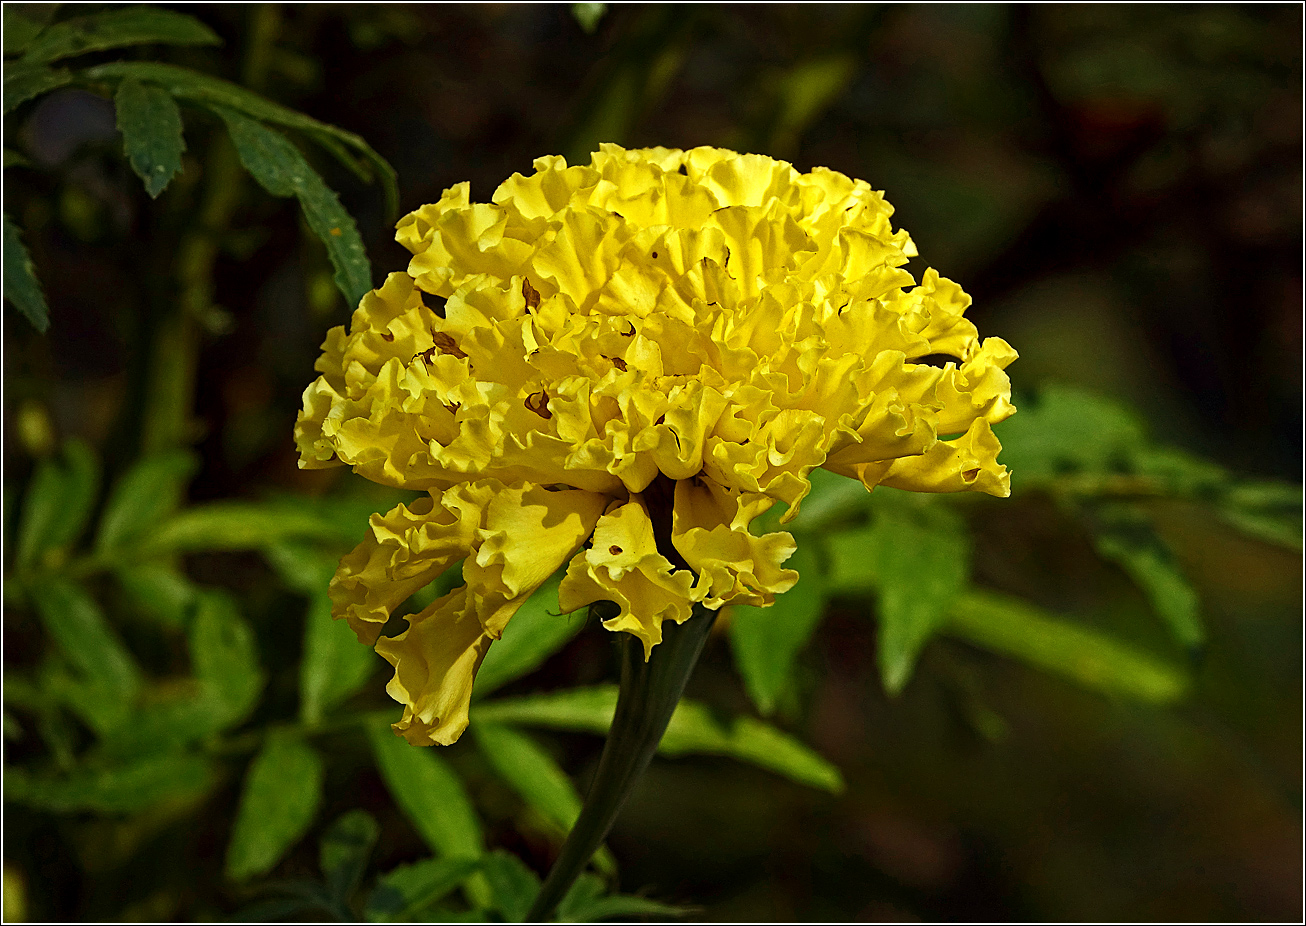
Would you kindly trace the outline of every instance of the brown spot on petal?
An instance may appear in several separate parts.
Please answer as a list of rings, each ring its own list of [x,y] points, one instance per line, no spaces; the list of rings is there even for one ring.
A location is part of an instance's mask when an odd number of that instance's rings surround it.
[[[609,554],[615,556],[620,555],[624,552],[621,547],[616,545],[612,545],[609,549]]]
[[[650,256],[654,259],[657,259],[659,256],[657,251],[652,251]]]
[[[543,391],[529,395],[525,400],[524,404],[527,409],[535,413],[546,420],[552,418],[552,413],[548,410],[547,405],[549,398],[547,391]]]
[[[969,482],[973,482],[978,477],[980,470],[977,468],[973,468],[962,472],[961,474],[964,481]]]
[[[458,347],[452,336],[444,332],[433,332],[432,337],[434,344],[434,349],[438,349],[441,353],[453,356],[459,359],[463,359],[469,356]]]
[[[522,294],[528,308],[533,310],[538,308],[541,302],[541,297],[538,291],[535,290],[527,278],[523,277],[522,284]]]
[[[664,413],[656,420],[655,425],[661,425],[665,423],[666,417]]]
[[[455,414],[459,411],[461,407],[461,403],[452,403],[448,404],[444,404],[445,409],[451,414]]]
[[[621,358],[612,358],[613,365],[622,372],[627,372],[627,363]]]
[[[388,331],[384,331],[380,333],[380,337],[387,342],[394,342],[394,335]]]

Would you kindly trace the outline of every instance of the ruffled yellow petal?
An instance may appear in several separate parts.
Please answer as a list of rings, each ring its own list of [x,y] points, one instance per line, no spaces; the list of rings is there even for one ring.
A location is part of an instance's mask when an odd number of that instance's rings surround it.
[[[559,589],[560,608],[568,612],[601,600],[613,601],[621,608],[618,615],[603,622],[609,630],[631,632],[644,643],[646,657],[662,638],[661,623],[668,618],[679,624],[691,616],[695,595],[691,573],[678,569],[658,551],[651,522],[644,499],[634,495],[626,504],[617,504],[597,522],[591,547],[573,558]]]

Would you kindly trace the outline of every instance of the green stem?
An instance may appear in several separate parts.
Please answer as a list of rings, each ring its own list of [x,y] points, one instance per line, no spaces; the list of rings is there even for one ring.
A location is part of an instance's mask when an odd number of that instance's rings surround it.
[[[654,648],[646,662],[641,641],[628,634],[623,643],[620,691],[611,728],[593,781],[580,814],[525,920],[540,923],[550,916],[605,839],[615,819],[658,746],[703,647],[717,613],[696,605],[693,616],[682,624],[663,623],[663,641]]]

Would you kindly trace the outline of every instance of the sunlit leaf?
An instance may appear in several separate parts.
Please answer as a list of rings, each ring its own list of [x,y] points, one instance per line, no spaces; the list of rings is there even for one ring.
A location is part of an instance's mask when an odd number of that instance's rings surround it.
[[[173,753],[143,758],[129,764],[110,766],[84,766],[65,776],[39,776],[15,767],[6,768],[3,783],[5,800],[57,813],[88,811],[104,813],[127,813],[153,806],[165,800],[193,798],[207,791],[216,778],[207,758],[191,754]]]
[[[153,198],[158,196],[182,167],[182,155],[185,150],[182,118],[177,104],[169,93],[129,78],[120,83],[115,96],[117,125],[123,136],[125,153],[134,171],[142,180],[149,195]]]
[[[996,593],[970,591],[961,596],[950,611],[947,633],[1068,678],[1084,686],[1109,693],[1152,702],[1171,702],[1183,696],[1189,684],[1184,673],[1173,665],[1101,633],[1055,617],[1026,602]]]
[[[352,810],[344,814],[333,823],[322,838],[319,856],[321,869],[326,881],[329,895],[338,903],[342,903],[357,889],[380,834],[379,825],[372,815],[362,810]]]
[[[540,888],[540,879],[518,857],[502,850],[496,850],[485,857],[483,865],[484,874],[490,886],[492,908],[500,913],[505,922],[514,923],[523,921]]]
[[[359,153],[380,178],[384,186],[388,213],[395,215],[398,211],[398,190],[394,169],[359,136],[275,103],[233,83],[181,67],[155,62],[112,62],[88,69],[85,75],[92,80],[116,80],[131,77],[166,89],[175,97],[213,108],[228,108],[263,122],[305,132],[338,157],[344,146]],[[352,158],[343,162],[352,170],[357,166]]]
[[[323,762],[318,753],[292,733],[285,731],[271,731],[247,771],[226,856],[225,871],[228,877],[239,881],[267,873],[308,830],[321,803],[324,773]]]
[[[437,902],[478,870],[482,864],[482,859],[459,857],[427,859],[407,865],[402,865],[381,876],[368,896],[365,911],[368,920],[375,922],[411,920],[413,913],[430,904]]]
[[[140,538],[180,505],[188,482],[198,468],[199,460],[191,451],[175,450],[143,458],[124,473],[113,486],[100,521],[96,544],[97,550],[104,552]]]
[[[824,611],[824,600],[820,570],[813,547],[801,545],[785,565],[798,571],[800,577],[796,586],[777,597],[774,605],[768,608],[737,606],[730,608],[728,631],[733,654],[749,695],[763,714],[769,714],[774,710],[777,698],[791,679],[795,659],[815,629]]]
[[[22,63],[43,63],[90,52],[143,44],[162,44],[195,46],[220,44],[221,40],[211,29],[190,16],[153,7],[140,6],[125,9],[111,10],[68,19],[49,26],[33,41],[28,44]]]
[[[542,585],[514,615],[500,639],[491,646],[475,678],[473,696],[480,697],[532,671],[569,642],[585,625],[587,614],[585,610],[559,615],[557,590],[562,574],[557,573]]]

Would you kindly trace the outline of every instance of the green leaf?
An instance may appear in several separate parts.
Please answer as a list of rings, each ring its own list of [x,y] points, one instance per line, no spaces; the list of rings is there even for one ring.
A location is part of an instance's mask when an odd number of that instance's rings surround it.
[[[262,549],[283,541],[297,539],[340,540],[340,527],[314,513],[266,504],[235,501],[227,501],[189,507],[168,519],[141,542],[142,555],[228,550]]]
[[[412,746],[398,736],[386,724],[373,724],[368,730],[377,765],[393,797],[417,831],[434,851],[447,856],[477,858],[484,851],[481,824],[460,781],[444,760],[433,749]]]
[[[840,772],[816,753],[781,731],[746,716],[723,723],[716,720],[705,705],[682,699],[672,717],[658,752],[671,757],[694,753],[727,756],[771,770],[799,782],[835,792],[843,788]],[[472,728],[488,723],[515,724],[605,734],[611,724],[618,694],[616,686],[605,685],[489,702],[473,708]]]
[[[490,885],[492,909],[498,911],[505,922],[518,923],[523,921],[540,888],[540,878],[516,856],[500,849],[492,852],[485,857],[483,865],[484,874]]]
[[[952,635],[1066,677],[1085,687],[1150,702],[1173,702],[1183,696],[1189,684],[1183,672],[1172,665],[1103,634],[1057,618],[1024,601],[997,594],[972,590],[962,595],[952,607],[946,631]]]
[[[614,917],[679,917],[699,912],[699,908],[666,904],[643,897],[628,895],[611,895],[595,899],[585,904],[579,904],[568,910],[566,917],[559,915],[559,920],[565,922],[598,922]]]
[[[155,199],[182,168],[182,154],[185,150],[181,113],[174,99],[165,91],[129,78],[121,82],[115,95],[117,125],[124,138],[124,150],[134,171],[143,180],[147,193]]]
[[[584,3],[572,3],[571,10],[573,17],[586,34],[593,34],[597,29],[600,22],[607,12],[608,8],[608,3],[599,3],[588,2]]]
[[[819,468],[809,474],[810,492],[801,503],[800,511],[786,527],[793,533],[823,531],[839,521],[858,516],[869,507],[872,496],[859,481]],[[777,524],[778,529],[786,526]]]
[[[799,581],[793,588],[777,597],[774,605],[768,608],[737,606],[730,609],[728,629],[732,651],[750,697],[764,716],[773,712],[778,696],[791,680],[795,660],[823,616],[825,603],[819,566],[813,547],[800,545],[785,566],[799,571]]]
[[[44,26],[12,8],[16,4],[8,4],[3,10],[3,52],[6,57],[22,53],[41,31]]]
[[[1200,617],[1200,605],[1197,593],[1179,569],[1171,551],[1157,535],[1144,515],[1124,506],[1112,505],[1101,510],[1107,522],[1095,536],[1095,546],[1103,557],[1120,565],[1148,597],[1153,607],[1178,642],[1189,648],[1197,647],[1204,641],[1205,633]]]
[[[44,333],[49,325],[48,307],[29,255],[21,240],[18,228],[6,213],[4,217],[3,282],[4,294],[40,333]],[[6,111],[8,111],[8,84],[6,80]]]
[[[247,718],[257,704],[264,682],[264,676],[259,667],[256,643],[252,629],[240,614],[233,599],[225,593],[205,589],[199,596],[199,603],[191,626],[190,645],[193,668],[201,687],[202,695],[212,703],[215,723],[218,729],[234,726]]]
[[[231,879],[240,881],[269,872],[293,845],[301,839],[311,825],[321,803],[324,774],[323,762],[319,754],[289,731],[272,731],[251,763],[246,774],[230,842],[227,847],[225,873]]]
[[[216,780],[208,759],[183,752],[147,757],[129,764],[110,766],[83,766],[67,776],[37,776],[18,768],[6,768],[3,780],[5,800],[56,813],[87,811],[103,813],[130,813],[170,800],[188,800],[205,793]]]
[[[174,629],[181,629],[189,624],[191,608],[197,597],[197,587],[172,565],[155,562],[148,562],[121,567],[114,573],[130,603],[143,613],[164,625]]]
[[[1228,524],[1245,533],[1260,540],[1300,551],[1303,546],[1302,505],[1302,488],[1298,486],[1268,480],[1245,482],[1233,487],[1220,501],[1218,510],[1221,518]]]
[[[1014,479],[1031,482],[1046,480],[1065,472],[1103,472],[1126,465],[1129,458],[1142,445],[1144,433],[1143,425],[1134,414],[1115,401],[1066,386],[1048,386],[1041,394],[1036,404],[1022,403],[1020,413],[1003,422],[998,433],[1003,445],[1002,460],[1012,471]]]
[[[371,287],[371,267],[353,219],[291,141],[278,131],[229,109],[219,107],[215,109],[225,121],[242,163],[259,184],[274,196],[297,196],[309,226],[326,247],[335,270],[335,281],[352,312]]]
[[[946,621],[948,610],[967,583],[969,568],[969,545],[963,526],[955,514],[937,506],[909,508],[897,506],[880,506],[866,540],[865,555],[876,578],[879,621],[878,659],[883,685],[893,695],[903,689],[926,642]]]
[[[480,697],[532,671],[564,646],[584,628],[588,614],[585,610],[559,615],[557,591],[562,575],[561,571],[547,580],[518,610],[504,631],[503,636],[490,647],[475,678],[472,696]]]
[[[153,62],[113,62],[88,69],[85,73],[90,80],[118,80],[130,77],[165,88],[175,97],[203,105],[217,112],[220,107],[233,110],[260,121],[304,132],[336,156],[341,156],[343,146],[358,152],[381,179],[385,191],[388,213],[394,217],[398,212],[398,189],[394,169],[359,136],[270,101],[235,84],[181,67]],[[354,159],[342,160],[351,171],[357,167]]]
[[[453,857],[427,859],[397,867],[379,878],[369,895],[365,908],[365,916],[370,922],[410,921],[416,911],[438,901],[481,868],[482,859]]]
[[[24,103],[38,96],[67,85],[73,81],[74,73],[64,69],[53,69],[42,66],[37,67],[11,66],[6,65],[3,80],[3,112],[8,114]],[[10,262],[10,253],[7,244],[4,259],[7,269]],[[10,289],[9,276],[6,272],[5,281],[6,292]],[[38,328],[44,332],[44,327],[38,324]]]
[[[570,779],[547,752],[528,736],[505,726],[488,723],[477,723],[473,728],[478,746],[491,766],[527,804],[564,835],[569,832],[580,812],[581,799]]]
[[[361,810],[351,810],[339,817],[324,834],[320,848],[320,866],[326,881],[328,892],[332,899],[341,905],[357,889],[380,834],[380,828],[375,818],[368,812]]]
[[[110,626],[95,600],[77,583],[61,576],[52,575],[45,577],[30,590],[44,627],[66,660],[88,684],[106,712],[106,726],[111,725],[112,717],[121,720],[127,716],[141,687],[141,673],[134,659]]]
[[[102,514],[96,544],[97,551],[103,553],[134,542],[156,527],[179,507],[183,499],[186,486],[198,468],[199,461],[194,452],[175,450],[146,457],[132,466],[115,483]]]
[[[142,44],[162,44],[196,46],[221,44],[221,39],[206,26],[189,16],[152,7],[140,6],[126,9],[108,11],[69,19],[49,26],[27,48],[22,63],[45,63],[67,57],[97,51]]]
[[[40,566],[48,553],[71,545],[81,534],[93,509],[99,484],[99,464],[91,448],[81,440],[70,440],[65,444],[62,461],[45,460],[37,469],[27,489],[23,502],[16,561],[19,570]]]

